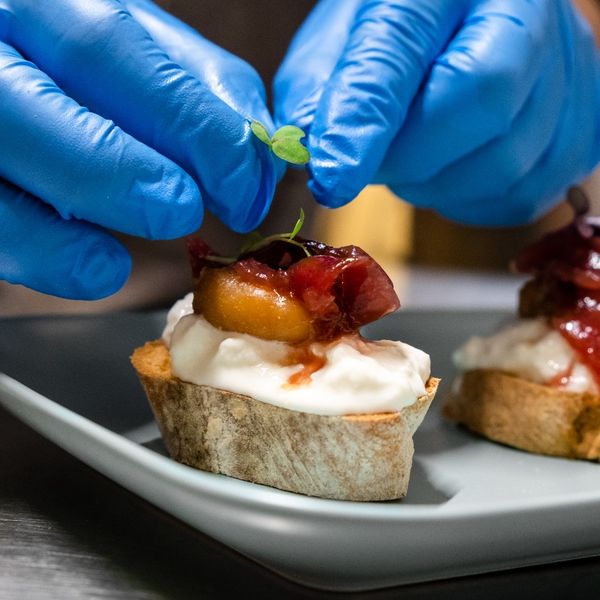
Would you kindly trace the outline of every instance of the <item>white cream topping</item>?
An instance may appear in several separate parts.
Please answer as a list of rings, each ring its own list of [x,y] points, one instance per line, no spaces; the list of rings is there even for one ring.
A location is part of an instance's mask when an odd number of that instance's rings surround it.
[[[313,343],[310,348],[313,353],[325,358],[325,366],[313,373],[308,384],[289,386],[288,378],[302,369],[302,365],[283,366],[291,348],[285,343],[260,339],[253,336],[217,329],[199,315],[191,314],[191,299],[187,297],[175,305],[169,313],[163,339],[170,347],[173,373],[183,381],[222,389],[250,396],[255,399],[292,410],[323,415],[335,415],[395,412],[414,403],[417,398],[425,394],[425,385],[430,373],[430,360],[427,354],[402,342],[390,341],[367,342],[355,336],[345,336],[330,344]]]
[[[189,314],[193,314],[193,293],[189,293],[181,299],[175,302],[175,303],[168,312],[167,317],[166,325],[163,331],[162,339],[169,348],[171,344],[171,340],[175,327],[181,318]]]
[[[599,391],[593,375],[589,369],[579,361],[575,352],[559,332],[549,326],[544,318],[518,320],[487,337],[472,337],[452,355],[457,368],[464,372],[477,369],[492,369],[501,370],[536,383],[546,384],[558,381],[562,375],[566,377],[560,387],[568,391],[579,392],[589,391],[595,393]]]

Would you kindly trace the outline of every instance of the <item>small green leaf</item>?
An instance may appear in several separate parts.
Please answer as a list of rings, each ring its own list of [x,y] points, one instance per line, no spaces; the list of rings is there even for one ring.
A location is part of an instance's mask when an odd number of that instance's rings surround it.
[[[287,139],[298,141],[306,136],[303,130],[296,126],[290,125],[285,125],[277,130],[271,138],[271,142],[274,143],[280,140]]]
[[[305,219],[305,214],[302,208],[300,208],[300,215],[292,231],[289,235],[289,239],[292,240],[294,239],[301,229],[304,223]]]
[[[290,163],[301,165],[308,163],[310,159],[310,153],[300,141],[306,134],[298,127],[291,125],[286,125],[280,128],[270,138],[267,128],[260,122],[253,119],[250,123],[251,129],[255,136],[269,147],[274,154],[280,158]]]
[[[308,163],[310,159],[310,152],[297,140],[285,137],[273,142],[271,148],[274,154],[280,158],[290,163],[301,165]]]
[[[271,142],[269,134],[267,128],[263,124],[256,120],[252,120],[250,125],[252,131],[257,138],[270,147],[271,147]]]

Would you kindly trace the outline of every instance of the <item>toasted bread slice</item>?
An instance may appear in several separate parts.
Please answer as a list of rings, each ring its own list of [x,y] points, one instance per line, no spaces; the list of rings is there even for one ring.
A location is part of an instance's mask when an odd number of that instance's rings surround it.
[[[531,452],[555,456],[593,460],[600,459],[600,396],[588,393],[574,393],[535,383],[496,370],[473,370],[464,374],[458,388],[448,398],[443,408],[444,416],[490,439]]]
[[[428,381],[427,394],[400,412],[349,416],[324,416],[289,410],[231,392],[181,381],[172,375],[169,351],[161,341],[153,341],[134,351],[132,361],[147,395],[167,449],[175,460],[200,469],[311,496],[347,500],[370,501],[396,499],[406,495],[412,462],[413,450],[412,435],[423,419],[436,391],[438,380],[432,378]]]

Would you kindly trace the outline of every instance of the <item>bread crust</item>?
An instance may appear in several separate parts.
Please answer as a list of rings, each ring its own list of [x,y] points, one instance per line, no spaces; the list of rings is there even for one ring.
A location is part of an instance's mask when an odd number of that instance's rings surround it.
[[[166,446],[173,459],[197,468],[306,495],[345,500],[368,501],[389,500],[403,497],[407,491],[413,455],[412,435],[423,419],[437,389],[438,380],[432,377],[427,384],[427,394],[400,412],[344,416],[323,416],[284,409],[243,395],[181,381],[172,375],[169,351],[161,341],[152,341],[135,350],[132,361],[147,395]]]
[[[456,388],[445,401],[442,412],[447,419],[464,425],[471,430],[493,440],[531,452],[548,455],[593,460],[600,460],[600,396],[589,393],[575,393],[531,382],[503,372],[494,370],[474,370],[465,373]]]

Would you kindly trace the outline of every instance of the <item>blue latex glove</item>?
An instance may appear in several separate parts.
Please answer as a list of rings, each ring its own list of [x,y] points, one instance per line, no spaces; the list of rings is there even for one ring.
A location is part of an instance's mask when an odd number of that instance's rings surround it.
[[[278,168],[265,145],[252,136],[247,118],[255,118],[273,126],[264,102],[264,89],[256,72],[241,60],[225,52],[147,0],[0,0],[0,278],[63,297],[90,299],[106,296],[119,289],[128,276],[131,262],[125,250],[104,228],[150,238],[166,239],[188,234],[201,225],[203,204],[236,231],[244,232],[255,228],[268,210],[275,186]]]
[[[600,160],[600,60],[587,24],[568,0],[321,0],[296,36],[275,81],[276,121],[310,128],[311,188],[318,201],[333,208],[349,202],[367,183],[387,183],[394,192],[419,206],[431,207],[448,217],[465,223],[493,225],[516,224],[533,219],[553,206],[571,183],[582,179]]]

